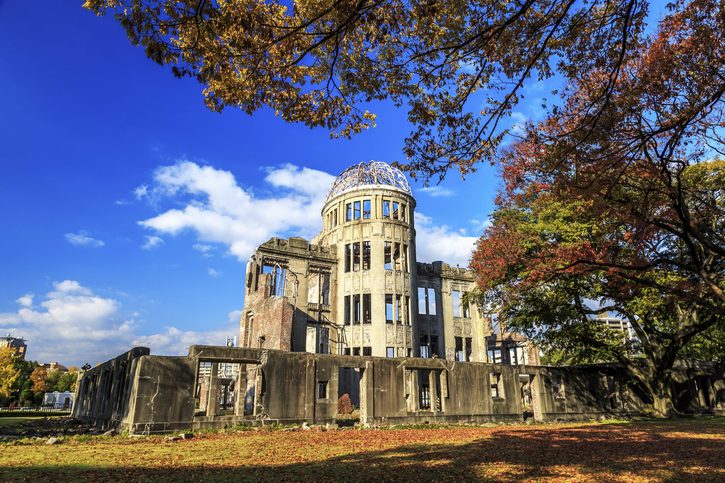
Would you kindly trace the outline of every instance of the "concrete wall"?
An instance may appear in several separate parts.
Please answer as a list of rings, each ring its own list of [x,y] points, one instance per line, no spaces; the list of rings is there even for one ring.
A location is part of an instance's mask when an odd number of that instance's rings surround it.
[[[137,347],[78,375],[72,416],[78,419],[96,424],[102,427],[117,427],[129,412],[130,395],[136,379],[136,367],[139,358],[149,354],[149,349],[144,347]]]
[[[118,428],[134,432],[163,432],[191,426],[194,414],[193,397],[195,374],[195,366],[189,357],[178,357],[150,356],[148,348],[138,347],[80,374],[72,414],[74,418],[95,424],[103,429]]]
[[[622,370],[614,366],[552,367],[500,365],[481,363],[456,362],[440,359],[360,357],[287,352],[271,350],[213,346],[192,346],[188,357],[149,356],[146,348],[137,348],[82,374],[73,416],[106,427],[117,427],[134,432],[162,432],[193,427],[221,427],[242,422],[261,421],[327,423],[338,419],[338,396],[347,391],[359,408],[360,422],[375,424],[430,422],[455,422],[516,421],[531,417],[537,420],[571,420],[640,414],[647,404],[630,384]],[[675,385],[678,407],[683,410],[705,410],[725,413],[725,371],[723,366],[700,364],[675,368]],[[206,411],[195,415],[194,405],[198,367],[201,362],[242,364],[236,391],[240,392],[234,413],[214,411],[215,397],[210,398]],[[355,388],[343,387],[341,374],[353,374]],[[244,412],[245,395],[254,407]]]

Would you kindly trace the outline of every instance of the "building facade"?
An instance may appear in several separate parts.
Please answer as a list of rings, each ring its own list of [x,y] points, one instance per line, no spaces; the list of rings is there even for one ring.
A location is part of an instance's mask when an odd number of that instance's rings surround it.
[[[272,239],[258,247],[247,265],[245,305],[240,322],[241,347],[267,348],[298,352],[387,357],[437,357],[457,361],[486,361],[490,323],[474,304],[469,304],[466,295],[476,287],[472,271],[441,262],[417,263],[414,218],[416,202],[409,184],[402,172],[382,162],[366,162],[348,168],[333,182],[322,210],[322,231],[310,241],[300,238]]]
[[[26,340],[18,337],[14,337],[10,334],[5,335],[7,336],[0,337],[0,348],[10,348],[14,350],[14,356],[24,361],[27,349]]]

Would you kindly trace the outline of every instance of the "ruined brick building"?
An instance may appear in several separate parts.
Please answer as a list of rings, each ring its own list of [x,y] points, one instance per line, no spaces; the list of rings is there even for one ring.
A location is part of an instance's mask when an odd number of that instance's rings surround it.
[[[536,348],[529,346],[524,338],[496,326],[496,320],[469,302],[466,296],[475,286],[472,272],[440,262],[417,263],[415,239],[415,200],[403,174],[386,164],[373,162],[350,167],[334,181],[322,210],[323,230],[311,240],[274,238],[258,247],[247,265],[245,305],[241,319],[241,347],[192,345],[187,356],[151,356],[149,348],[137,347],[79,374],[72,416],[105,428],[117,428],[145,434],[192,428],[222,427],[242,423],[332,423],[351,416],[338,401],[349,400],[361,424],[446,422],[519,421],[531,417],[538,421],[640,415],[651,403],[620,366],[608,364],[564,367],[540,367]],[[672,393],[677,410],[725,414],[725,365],[678,362],[673,372]],[[609,317],[601,322],[625,334],[625,327]]]
[[[472,271],[441,262],[419,263],[416,256],[415,199],[404,173],[384,162],[367,162],[349,167],[333,182],[322,209],[323,230],[310,241],[300,238],[272,239],[258,247],[247,265],[245,305],[241,321],[240,338],[242,347],[275,349],[298,352],[389,357],[437,357],[455,361],[486,361],[496,357],[509,363],[538,363],[538,355],[522,337],[493,331],[490,318],[467,300],[466,294],[475,288]]]

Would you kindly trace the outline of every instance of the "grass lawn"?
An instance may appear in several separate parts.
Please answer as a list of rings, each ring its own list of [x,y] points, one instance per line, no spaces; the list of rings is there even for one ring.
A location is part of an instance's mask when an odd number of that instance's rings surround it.
[[[20,423],[30,422],[36,420],[40,418],[49,417],[49,418],[56,417],[61,417],[59,416],[50,416],[45,414],[43,415],[36,415],[10,416],[6,416],[0,417],[0,428],[16,425]]]
[[[25,441],[0,444],[0,480],[55,480],[59,479],[106,480],[220,480],[251,481],[328,480],[418,481],[515,480],[642,481],[674,480],[705,481],[725,481],[725,418],[704,418],[659,422],[549,424],[529,426],[515,425],[488,427],[460,426],[435,429],[404,429],[311,431],[246,431],[197,434],[193,439],[169,441],[162,437],[132,438],[123,436],[105,437],[70,437],[57,446]]]

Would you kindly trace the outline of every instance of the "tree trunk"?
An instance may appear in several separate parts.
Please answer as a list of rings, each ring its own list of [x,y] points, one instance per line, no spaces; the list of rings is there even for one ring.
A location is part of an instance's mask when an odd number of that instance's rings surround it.
[[[671,386],[672,376],[671,372],[672,368],[672,364],[668,361],[663,363],[661,359],[656,364],[649,360],[641,364],[633,363],[625,365],[632,380],[644,394],[645,398],[651,398],[653,416],[659,418],[669,418],[675,415]]]
[[[671,395],[669,389],[666,394],[658,394],[654,393],[652,394],[653,400],[654,416],[658,418],[668,418],[672,417],[675,413],[674,407]]]

